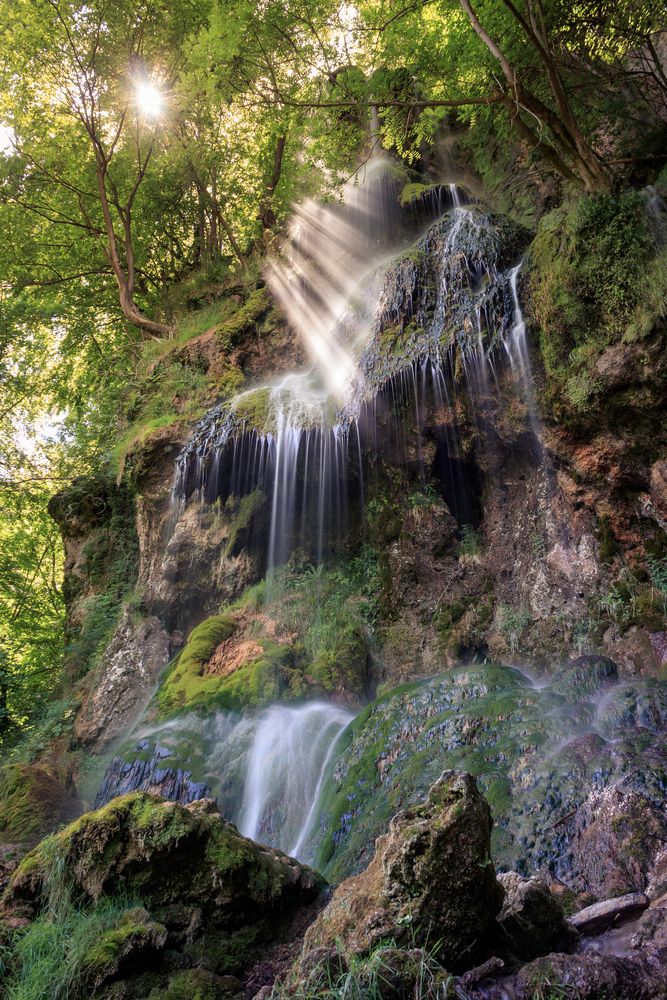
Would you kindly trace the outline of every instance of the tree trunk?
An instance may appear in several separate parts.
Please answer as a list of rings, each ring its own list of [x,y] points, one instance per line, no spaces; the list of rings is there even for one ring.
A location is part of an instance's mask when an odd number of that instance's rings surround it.
[[[281,177],[284,154],[287,138],[286,134],[282,134],[277,137],[273,160],[272,170],[266,186],[265,195],[259,209],[258,216],[264,230],[270,230],[275,227],[277,219],[273,202],[273,198]]]
[[[133,295],[134,281],[134,271],[129,212],[124,221],[126,250],[128,258],[127,272],[123,267],[118,250],[118,240],[115,230],[105,183],[106,166],[98,154],[97,165],[97,175],[98,187],[107,237],[107,255],[118,285],[120,306],[125,317],[131,324],[154,337],[160,339],[171,335],[172,329],[169,325],[152,320],[144,315],[135,304]]]
[[[575,120],[547,40],[542,39],[516,8],[511,0],[502,0],[522,28],[545,68],[558,113],[555,112],[524,87],[515,70],[496,41],[491,37],[481,23],[469,0],[458,0],[475,32],[500,65],[507,85],[503,103],[514,116],[515,125],[523,135],[528,137],[562,176],[579,184],[587,191],[607,191],[611,189],[611,180],[600,159],[585,139]],[[544,123],[552,135],[555,147],[551,154],[548,147],[520,117],[522,109]]]

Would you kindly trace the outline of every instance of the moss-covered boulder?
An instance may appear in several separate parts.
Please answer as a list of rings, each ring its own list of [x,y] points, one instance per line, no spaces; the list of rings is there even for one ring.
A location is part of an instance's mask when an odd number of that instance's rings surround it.
[[[4,895],[4,906],[34,919],[63,886],[85,906],[92,906],[104,896],[117,895],[142,902],[154,919],[168,930],[168,944],[184,955],[183,962],[201,965],[216,973],[233,973],[243,968],[254,957],[258,948],[277,937],[300,908],[314,901],[325,883],[318,874],[276,850],[264,848],[241,836],[233,825],[224,820],[211,801],[202,800],[186,807],[140,792],[117,798],[105,808],[85,815],[59,833],[48,838],[23,859]]]
[[[16,764],[5,766],[0,775],[0,842],[33,844],[60,826],[71,821],[82,812],[83,806],[57,779],[38,765]]]
[[[664,839],[664,784],[667,771],[667,682],[655,679],[620,684],[608,662],[596,657],[588,663],[576,660],[550,684],[535,685],[516,670],[489,664],[457,668],[444,675],[389,690],[358,715],[343,735],[322,797],[319,823],[313,834],[312,857],[332,882],[363,869],[371,856],[375,839],[386,829],[392,814],[419,803],[444,768],[455,768],[473,774],[493,813],[492,852],[498,866],[524,875],[547,868],[576,892],[604,893],[610,880],[601,878],[596,852],[613,875],[616,893],[633,891],[646,875]],[[642,818],[633,827],[626,806],[613,813],[619,836],[595,819],[596,797],[605,789],[622,788],[624,802],[641,802]]]
[[[367,955],[381,940],[418,944],[439,941],[439,958],[447,968],[458,968],[488,946],[503,897],[490,856],[491,812],[470,775],[449,771],[432,788],[425,802],[398,815],[392,820],[387,834],[377,840],[375,856],[365,872],[340,884],[330,902],[306,934],[304,949],[337,946],[352,954]]]

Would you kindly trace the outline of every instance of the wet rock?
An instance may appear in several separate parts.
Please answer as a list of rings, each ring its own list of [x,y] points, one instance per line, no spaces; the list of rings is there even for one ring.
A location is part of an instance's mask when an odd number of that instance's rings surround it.
[[[620,783],[599,791],[593,790],[577,812],[573,824],[571,847],[575,867],[580,874],[581,887],[604,899],[633,892],[641,892],[645,887],[648,873],[658,852],[667,842],[667,817],[662,806],[641,792]]]
[[[493,812],[492,854],[499,867],[526,875],[537,870],[549,871],[576,893],[592,893],[597,899],[644,889],[653,857],[663,844],[665,779],[667,771],[667,683],[657,679],[611,684],[591,694],[562,693],[559,680],[537,689],[515,670],[488,664],[453,669],[446,674],[384,695],[369,707],[351,729],[349,742],[342,748],[322,804],[321,822],[313,837],[313,855],[332,882],[360,870],[369,862],[375,838],[386,829],[393,814],[418,802],[445,767],[472,771]],[[621,787],[628,799],[627,823],[617,812],[618,829],[595,822],[597,797],[610,787]],[[620,839],[618,859],[609,861],[606,839]],[[604,661],[596,684],[603,683],[610,668]],[[606,863],[618,874],[605,882]],[[633,825],[632,810],[641,818]]]
[[[463,955],[469,960],[486,948],[502,899],[502,888],[497,884],[490,856],[491,817],[489,807],[478,791],[471,775],[448,771],[434,784],[425,802],[393,817],[387,834],[377,840],[375,857],[363,874],[346,880],[335,890],[332,899],[305,935],[305,949],[337,946],[354,954],[365,955],[381,940],[419,944],[435,940],[440,942],[439,958],[447,968],[459,966]]]
[[[87,814],[27,855],[16,870],[2,900],[6,909],[34,918],[48,902],[51,873],[55,864],[63,871],[68,890],[86,905],[92,905],[103,895],[119,895],[141,900],[153,918],[168,929],[168,943],[191,961],[205,964],[213,973],[236,973],[254,958],[258,949],[274,939],[301,908],[313,902],[324,886],[321,876],[278,851],[262,847],[245,838],[217,812],[214,801],[201,800],[185,807],[141,792],[119,797],[102,809]]]
[[[92,693],[84,703],[76,721],[75,732],[81,741],[98,752],[124,732],[137,720],[153,693],[158,675],[169,660],[170,652],[169,636],[157,618],[151,617],[136,622],[129,608],[124,614],[112,640],[94,671]]]
[[[579,656],[571,660],[554,675],[554,686],[563,696],[577,700],[596,693],[613,684],[618,680],[618,668],[614,661],[605,656],[588,654]]]
[[[555,949],[565,947],[572,935],[567,926],[560,904],[550,891],[546,882],[539,876],[524,878],[513,872],[498,875],[498,881],[505,892],[502,908],[498,916],[498,922],[505,936],[507,947],[513,955],[525,961]]]
[[[589,906],[568,918],[569,924],[582,934],[593,935],[601,932],[613,924],[636,914],[649,906],[649,898],[643,893],[631,893],[626,895],[596,903]]]
[[[149,760],[137,759],[129,762],[120,757],[114,757],[106,772],[95,801],[95,808],[105,805],[114,797],[138,790],[147,791],[165,798],[186,804],[209,796],[209,790],[205,783],[193,781],[191,772],[178,767],[172,767],[167,763],[171,752],[164,748],[157,746]],[[137,747],[137,751],[144,752],[148,749],[148,740],[143,740]]]
[[[602,1000],[606,998],[617,1000],[660,1000],[667,996],[667,984],[664,977],[664,970],[643,956],[633,959],[590,953],[572,955],[556,953],[538,959],[521,968],[513,983],[516,1000],[533,1000],[540,996],[566,996],[578,1000]],[[666,953],[659,960],[667,959]]]

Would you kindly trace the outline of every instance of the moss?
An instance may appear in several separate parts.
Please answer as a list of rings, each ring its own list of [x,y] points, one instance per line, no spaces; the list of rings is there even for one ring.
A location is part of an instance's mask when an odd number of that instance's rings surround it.
[[[236,345],[241,335],[249,332],[269,309],[271,302],[266,288],[259,288],[251,293],[244,304],[239,307],[234,314],[217,325],[215,329],[216,336],[226,351]]]
[[[185,645],[169,669],[158,696],[158,704],[162,712],[175,708],[194,704],[203,699],[207,693],[216,687],[220,679],[214,675],[205,676],[204,668],[220,643],[232,635],[235,628],[235,621],[227,614],[219,614],[206,619],[191,632]]]
[[[618,552],[618,546],[608,517],[604,515],[598,518],[597,525],[597,536],[601,561],[605,563],[611,563]]]
[[[216,975],[204,969],[189,969],[176,972],[171,975],[166,986],[153,989],[148,996],[148,1000],[224,1000],[224,998],[233,994],[233,988],[227,988],[225,983]]]
[[[225,552],[228,558],[236,555],[243,546],[247,545],[248,535],[254,520],[263,507],[266,499],[265,495],[260,488],[240,498],[229,496],[225,505],[225,511],[231,518],[229,524],[229,536]]]
[[[548,378],[546,401],[556,416],[568,423],[580,423],[605,389],[604,379],[594,367],[605,348],[616,343],[640,339],[650,333],[665,312],[664,296],[660,292],[665,282],[664,254],[656,255],[656,243],[650,231],[642,193],[628,191],[618,195],[599,195],[582,197],[543,216],[529,252],[530,307],[539,330],[540,348]]]
[[[267,386],[245,393],[234,402],[234,413],[238,420],[248,428],[263,433],[270,429],[270,421],[269,417],[270,409],[269,404],[271,391]]]
[[[0,838],[7,843],[26,843],[35,842],[61,824],[72,819],[81,809],[78,801],[70,797],[59,781],[39,767],[23,764],[13,764],[5,767],[0,774]]]

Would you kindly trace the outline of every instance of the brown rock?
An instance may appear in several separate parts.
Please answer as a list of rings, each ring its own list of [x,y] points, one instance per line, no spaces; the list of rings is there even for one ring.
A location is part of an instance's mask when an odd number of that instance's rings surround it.
[[[576,813],[571,844],[574,869],[582,873],[579,888],[592,892],[599,898],[604,899],[633,892],[642,892],[647,882],[647,874],[657,853],[667,841],[667,817],[662,809],[638,792],[619,784],[591,793]]]
[[[591,935],[600,933],[608,927],[615,923],[639,912],[649,906],[649,898],[643,893],[632,893],[599,902],[586,907],[568,919],[569,924],[582,934]]]
[[[662,459],[654,463],[650,472],[650,496],[654,507],[659,516],[662,521],[667,521],[667,460]]]
[[[381,940],[418,945],[436,941],[440,943],[438,958],[446,968],[457,969],[484,952],[495,927],[495,917],[501,906],[502,890],[496,880],[490,856],[491,814],[472,776],[447,770],[431,789],[425,802],[393,817],[388,834],[377,839],[375,856],[364,873],[346,880],[336,890],[330,902],[306,934],[304,948],[342,947],[344,951],[364,956]]]

